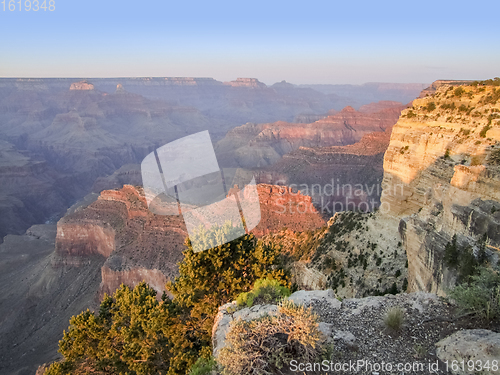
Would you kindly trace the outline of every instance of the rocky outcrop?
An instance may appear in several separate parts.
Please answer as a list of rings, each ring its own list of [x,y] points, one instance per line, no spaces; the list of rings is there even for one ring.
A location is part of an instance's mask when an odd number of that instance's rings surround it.
[[[261,214],[261,219],[258,225],[251,232],[259,237],[286,228],[295,231],[312,230],[324,226],[326,223],[325,217],[319,213],[313,204],[311,197],[303,194],[286,186],[280,186],[264,184],[258,184],[257,187],[259,198]]]
[[[85,91],[94,90],[94,85],[86,81],[79,81],[81,82],[76,82],[71,84],[70,89],[71,90],[81,91]]]
[[[226,85],[233,87],[243,87],[257,89],[267,88],[267,86],[266,85],[255,78],[238,78],[234,81],[226,82],[223,83]]]
[[[106,259],[101,272],[102,280],[100,293],[112,294],[121,283],[132,286],[144,280],[158,291],[160,297],[163,292],[165,283],[177,276],[177,263],[181,260],[187,231],[182,217],[154,215],[148,209],[142,188],[126,185],[119,190],[103,190],[95,202],[75,209],[57,223],[56,252],[59,256],[57,264],[76,265],[84,263],[87,257],[97,255]],[[325,220],[317,211],[312,204],[311,198],[284,187],[258,184],[257,188],[261,211],[261,220],[258,226],[251,231],[258,236],[278,231],[285,227],[298,231],[318,228],[325,225]]]
[[[408,256],[409,270],[409,290],[424,290],[442,294],[455,283],[456,273],[446,267],[443,263],[444,248],[456,234],[459,248],[470,247],[477,252],[482,243],[486,242],[487,253],[495,258],[500,246],[500,213],[496,211],[500,205],[500,169],[496,162],[490,161],[493,153],[498,152],[500,137],[500,115],[494,87],[454,86],[440,83],[433,95],[413,101],[413,108],[405,110],[393,129],[389,146],[384,158],[384,175],[381,211],[401,221],[398,227]]]
[[[493,373],[498,371],[499,360],[500,356],[500,334],[489,330],[481,329],[475,329],[456,332],[437,343],[437,355],[440,360],[448,363],[448,368],[452,374],[461,375],[467,375],[476,370],[480,373]]]
[[[160,216],[152,214],[148,209],[142,188],[125,185],[122,189],[103,191],[97,200],[86,207],[82,207],[59,221],[56,240],[56,251],[62,263],[78,264],[84,262],[86,257],[98,254],[106,259],[101,271],[101,283],[100,294],[106,293],[111,294],[122,284],[133,286],[144,280],[157,290],[160,298],[167,280],[172,280],[177,274],[177,263],[182,259],[183,244],[187,233],[184,222],[180,216]]]
[[[466,80],[436,80],[428,87],[421,91],[419,98],[422,98],[433,95],[439,87],[444,86],[444,85],[453,86],[467,85],[473,82],[474,81]]]
[[[452,328],[447,320],[452,317],[452,309],[433,294],[418,293],[391,295],[353,299],[344,299],[340,302],[331,290],[321,291],[297,291],[288,298],[311,309],[317,314],[318,328],[325,336],[326,342],[334,344],[336,354],[342,358],[341,363],[361,363],[354,373],[369,374],[379,372],[381,368],[373,368],[374,364],[390,363],[393,367],[400,363],[418,367],[399,369],[399,372],[410,373],[429,373],[446,374],[445,366],[434,353],[436,344],[454,331],[459,331],[454,335],[461,335],[462,321],[457,320]],[[225,339],[233,323],[239,319],[247,321],[257,319],[267,314],[277,314],[277,305],[259,305],[239,310],[235,301],[220,307],[214,323],[212,334],[213,353],[216,358],[226,344]],[[389,330],[384,322],[387,312],[394,308],[400,308],[404,316],[400,330],[396,331]],[[485,350],[488,344],[484,339],[477,351]],[[491,346],[494,357],[498,344],[495,340],[495,346]],[[440,348],[445,340],[436,345],[440,354]],[[283,369],[288,370],[291,364],[286,363]],[[387,373],[394,372],[395,366]],[[475,348],[471,347],[469,351],[474,352]],[[454,349],[449,347],[450,352]]]
[[[398,220],[386,217],[376,213],[347,212],[337,212],[328,222],[326,227],[305,235],[298,235],[294,233],[280,233],[269,236],[271,240],[280,244],[284,253],[289,255],[293,261],[290,267],[293,281],[301,288],[308,289],[325,288],[332,288],[337,296],[344,298],[360,297],[397,292],[406,290],[407,280],[406,256],[397,231]]]

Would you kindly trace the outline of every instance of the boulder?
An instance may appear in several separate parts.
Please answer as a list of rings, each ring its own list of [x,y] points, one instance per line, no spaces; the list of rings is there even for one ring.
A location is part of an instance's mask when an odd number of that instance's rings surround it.
[[[437,350],[437,355],[440,360],[444,362],[448,361],[448,368],[454,374],[461,375],[465,375],[469,374],[467,364],[471,359],[476,364],[482,363],[484,365],[489,361],[490,367],[493,361],[500,362],[500,333],[496,333],[492,331],[483,329],[474,329],[470,330],[458,331],[442,340],[436,344]],[[459,364],[456,368],[451,367],[454,360],[456,364],[465,361],[465,367],[463,370]]]
[[[288,299],[298,305],[303,305],[307,307],[314,301],[325,301],[329,303],[332,309],[340,309],[342,303],[335,297],[335,293],[331,288],[326,290],[321,290],[307,291],[303,290],[293,293]]]

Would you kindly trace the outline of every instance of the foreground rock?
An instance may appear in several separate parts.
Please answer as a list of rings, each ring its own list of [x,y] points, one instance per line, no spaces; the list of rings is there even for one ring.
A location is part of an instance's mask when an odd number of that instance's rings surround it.
[[[472,329],[474,330],[459,331],[444,339],[437,343],[437,355],[440,360],[447,363],[450,369],[453,374],[465,375],[470,373],[469,369],[479,368],[479,364],[490,367],[491,373],[496,373],[500,364],[500,333],[496,333],[492,331],[483,329]],[[489,373],[485,366],[484,373]],[[462,361],[465,362],[462,368]],[[494,370],[495,366],[497,370]]]
[[[498,358],[500,343],[500,334],[485,330],[459,331],[478,323],[464,317],[456,318],[452,307],[434,294],[419,292],[414,293],[338,300],[330,289],[323,291],[299,291],[288,297],[297,303],[312,307],[318,317],[320,331],[327,337],[327,342],[333,342],[335,350],[331,358],[332,363],[365,363],[358,368],[358,374],[384,373],[389,374],[421,374],[425,373],[446,374],[446,365],[438,360],[455,359],[468,355],[484,361]],[[275,305],[254,306],[237,311],[236,302],[220,306],[213,329],[213,339],[214,357],[225,345],[225,338],[232,322],[240,318],[248,321],[277,311]],[[400,308],[405,316],[400,330],[390,330],[384,322],[387,311],[393,308]],[[375,366],[386,363],[385,372]],[[459,357],[447,353],[458,352]],[[393,370],[388,370],[387,364],[391,364]],[[285,364],[285,373],[289,370]],[[402,366],[398,371],[396,366]]]

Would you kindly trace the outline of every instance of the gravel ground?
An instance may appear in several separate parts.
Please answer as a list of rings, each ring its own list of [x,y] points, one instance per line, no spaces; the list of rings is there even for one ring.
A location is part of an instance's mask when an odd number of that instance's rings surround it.
[[[288,374],[347,374],[351,373],[377,375],[388,374],[448,374],[445,364],[437,360],[435,343],[461,329],[486,328],[498,332],[500,326],[499,322],[486,322],[467,316],[459,316],[453,306],[435,295],[422,293],[414,293],[359,299],[345,299],[339,309],[332,309],[331,304],[325,300],[313,300],[311,305],[322,322],[329,323],[334,341],[334,348],[329,364],[331,371],[300,371],[297,363]],[[397,306],[404,311],[404,322],[400,330],[387,329],[384,319],[388,310]]]

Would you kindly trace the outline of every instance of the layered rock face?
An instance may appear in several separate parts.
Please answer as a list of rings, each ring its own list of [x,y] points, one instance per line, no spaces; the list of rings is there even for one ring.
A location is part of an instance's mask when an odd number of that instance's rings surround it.
[[[497,257],[500,244],[500,168],[498,159],[500,136],[500,106],[498,102],[500,91],[493,86],[456,86],[440,84],[433,95],[413,101],[413,107],[405,110],[393,129],[389,147],[384,158],[384,186],[381,210],[389,216],[400,220],[399,229],[408,256],[409,268],[409,289],[444,293],[445,289],[454,285],[457,274],[443,265],[443,255],[445,246],[456,234],[459,247],[471,246],[476,253],[484,241],[489,256]]]
[[[103,256],[106,260],[101,271],[102,280],[100,292],[111,294],[123,283],[132,287],[143,280],[156,289],[160,296],[163,292],[165,283],[177,276],[177,264],[182,258],[183,242],[188,234],[181,216],[155,216],[149,211],[141,188],[125,185],[121,190],[103,191],[97,201],[65,217],[58,223],[56,243],[56,252],[61,256],[61,262],[77,264],[85,261],[85,257],[95,254]]]
[[[259,184],[257,187],[259,198],[261,213],[261,220],[257,226],[251,232],[257,236],[261,236],[278,231],[285,227],[294,231],[299,231],[315,229],[324,226],[326,223],[325,217],[314,207],[311,197],[303,194],[299,191],[294,191],[288,187],[264,184]]]
[[[352,145],[344,146],[318,147],[302,147],[286,155],[273,165],[258,172],[258,181],[264,183],[280,183],[295,187],[302,190],[303,194],[311,196],[314,203],[323,214],[332,215],[337,211],[343,211],[350,205],[370,211],[379,205],[381,192],[380,184],[383,177],[383,155],[389,144],[391,126],[384,132],[375,132],[367,134],[358,142]]]
[[[402,107],[385,109],[374,113],[357,112],[351,107],[346,107],[340,112],[309,124],[302,124],[281,122],[261,124],[253,124],[249,123],[236,128],[227,133],[226,137],[217,143],[216,150],[220,163],[226,167],[261,168],[274,164],[284,155],[298,149],[300,147],[315,147],[342,146],[352,144],[361,140],[363,136],[376,131],[384,131],[396,122]]]
[[[161,297],[166,282],[177,276],[177,263],[181,261],[184,241],[188,234],[182,216],[167,216],[155,215],[148,210],[147,205],[142,188],[125,185],[121,190],[104,190],[95,202],[79,208],[59,221],[57,226],[56,251],[59,257],[55,265],[83,265],[89,256],[101,256],[106,259],[102,268],[101,294],[105,293],[112,294],[122,283],[132,287],[144,280],[158,291]],[[259,237],[286,227],[299,231],[318,228],[325,225],[325,219],[317,211],[312,204],[311,198],[282,186],[258,185],[257,189],[261,208],[261,222],[251,232]]]

